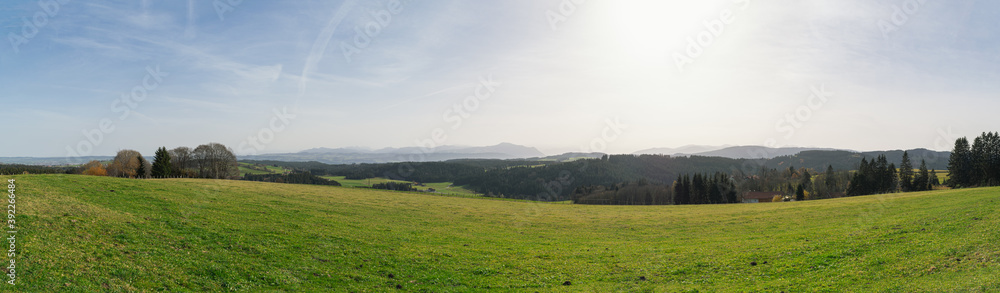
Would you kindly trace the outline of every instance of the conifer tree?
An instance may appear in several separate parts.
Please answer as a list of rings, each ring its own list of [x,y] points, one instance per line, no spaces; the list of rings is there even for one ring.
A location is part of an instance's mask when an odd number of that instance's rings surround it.
[[[168,152],[165,147],[160,147],[156,152],[154,156],[154,160],[152,164],[152,177],[157,178],[162,178],[169,177],[173,169],[171,165],[171,158]]]
[[[950,173],[949,186],[954,188],[971,186],[973,185],[970,181],[970,176],[972,171],[971,160],[972,160],[970,147],[967,138],[962,137],[956,140],[955,145],[950,157],[948,169]]]
[[[914,176],[912,164],[909,159],[908,152],[904,151],[900,167],[899,176],[900,188],[905,192],[912,191],[913,187],[913,178]]]
[[[136,170],[135,178],[140,179],[142,179],[146,177],[146,164],[147,162],[142,155],[138,155],[138,166]]]

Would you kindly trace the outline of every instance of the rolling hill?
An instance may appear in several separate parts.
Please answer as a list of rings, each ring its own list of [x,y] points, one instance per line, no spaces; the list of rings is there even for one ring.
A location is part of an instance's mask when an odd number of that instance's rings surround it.
[[[1000,290],[1000,216],[1000,188],[939,191],[786,203],[687,206],[589,206],[459,198],[336,187],[193,179],[136,180],[74,175],[16,175],[18,194],[18,285],[1,289],[25,292],[89,291],[410,291],[457,292],[480,291],[596,291],[709,292],[722,291],[789,292],[994,292]]]

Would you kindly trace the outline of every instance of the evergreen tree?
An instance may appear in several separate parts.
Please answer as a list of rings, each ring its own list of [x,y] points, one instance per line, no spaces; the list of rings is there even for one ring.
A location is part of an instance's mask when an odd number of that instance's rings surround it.
[[[824,179],[827,190],[827,196],[829,197],[835,190],[838,184],[832,165],[828,165],[828,167]]]
[[[970,178],[972,170],[971,161],[972,160],[970,147],[967,138],[962,137],[956,140],[955,146],[950,156],[948,169],[950,173],[949,186],[955,188],[972,186]]]
[[[933,190],[933,187],[941,185],[940,179],[939,178],[936,173],[936,172],[937,171],[932,169],[930,173],[929,182],[929,190]]]
[[[147,162],[142,155],[138,155],[138,166],[136,170],[135,178],[142,179],[146,178],[146,166]]]
[[[913,187],[913,180],[914,176],[912,164],[909,159],[908,152],[904,151],[902,162],[900,166],[899,175],[900,188],[905,192],[912,191]]]
[[[897,174],[897,169],[893,162],[891,163],[888,168],[889,176],[888,176],[890,181],[888,184],[890,188],[889,192],[894,193],[898,191],[899,189],[900,180]]]
[[[922,160],[919,172],[915,179],[913,183],[914,191],[920,191],[929,190],[930,183],[930,179],[929,172],[926,165],[926,162]]]
[[[154,160],[152,164],[152,177],[157,178],[162,178],[169,177],[173,168],[171,165],[171,158],[168,151],[165,147],[160,147],[156,152],[154,156]]]
[[[801,178],[800,185],[801,185],[805,186],[802,188],[806,189],[809,189],[812,185],[812,176],[808,170],[805,170],[801,173],[803,174]]]
[[[797,202],[798,201],[800,201],[804,200],[805,194],[805,193],[804,189],[802,185],[799,185],[797,188],[795,193]]]

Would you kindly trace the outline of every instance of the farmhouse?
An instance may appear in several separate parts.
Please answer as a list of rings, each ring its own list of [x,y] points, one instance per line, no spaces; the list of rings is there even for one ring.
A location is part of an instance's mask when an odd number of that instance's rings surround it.
[[[754,203],[767,202],[771,202],[773,197],[783,195],[783,193],[779,192],[747,192],[743,194],[743,203]]]

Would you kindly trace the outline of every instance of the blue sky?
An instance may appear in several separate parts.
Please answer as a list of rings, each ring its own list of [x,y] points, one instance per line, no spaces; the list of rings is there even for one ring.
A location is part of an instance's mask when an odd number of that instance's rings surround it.
[[[242,154],[288,152],[317,147],[411,147],[422,141],[453,145],[490,145],[507,142],[538,147],[544,152],[595,151],[626,153],[647,148],[703,144],[813,146],[870,150],[912,148],[949,149],[956,137],[998,130],[1000,43],[1000,3],[993,1],[877,1],[855,0],[803,1],[577,1],[522,0],[495,2],[467,1],[46,1],[4,1],[0,6],[0,97],[5,140],[0,156],[111,155],[120,149],[135,149],[151,155],[156,148],[220,142]],[[483,89],[481,80],[492,80],[491,90]],[[829,96],[809,99],[817,89]]]

